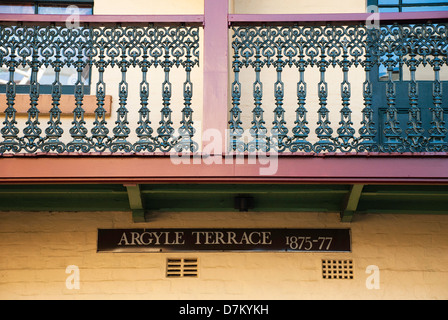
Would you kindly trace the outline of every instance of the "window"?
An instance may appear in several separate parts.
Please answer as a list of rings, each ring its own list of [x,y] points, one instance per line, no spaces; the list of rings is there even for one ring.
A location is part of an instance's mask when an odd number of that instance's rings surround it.
[[[376,125],[379,145],[388,144],[392,145],[399,141],[404,141],[405,150],[415,152],[434,150],[438,150],[439,146],[447,142],[444,133],[446,126],[444,119],[448,113],[448,109],[438,101],[446,101],[445,83],[439,83],[438,78],[443,82],[448,80],[448,68],[445,64],[437,74],[429,61],[434,61],[436,54],[440,59],[444,59],[444,41],[439,45],[430,39],[444,36],[444,27],[440,27],[440,32],[430,31],[432,22],[424,21],[403,22],[404,28],[395,28],[393,23],[382,25],[381,56],[374,56],[381,60],[371,73],[372,92],[378,93],[372,95],[372,108],[374,112],[373,121]],[[448,0],[369,0],[368,4],[378,6],[380,12],[387,12],[398,13],[403,12],[448,11]],[[417,68],[411,72],[410,61],[415,61],[411,64]],[[441,26],[445,23],[435,23],[434,26]],[[421,63],[424,56],[428,63]],[[389,33],[391,41],[386,44]],[[423,30],[428,27],[428,36]],[[415,60],[411,58],[411,51],[413,55]],[[398,40],[394,45],[394,39]],[[386,62],[389,58],[391,63]],[[386,68],[388,64],[391,69]],[[393,84],[389,83],[392,79]]]
[[[89,15],[93,14],[93,0],[70,0],[66,1],[56,0],[10,0],[2,1],[0,0],[0,13],[5,14],[66,14],[68,6],[73,5],[77,6],[81,15]]]
[[[428,11],[444,11],[448,10],[448,0],[369,0],[369,5],[377,5],[379,8],[379,12],[405,12]]]
[[[378,6],[379,12],[413,12],[436,11],[448,11],[448,0],[368,0],[368,5],[373,5]],[[409,80],[409,76],[405,71],[404,73],[403,67],[398,66],[394,68],[392,75],[394,81],[398,81]],[[379,68],[379,77],[380,81],[389,81],[389,75],[385,66],[381,65]],[[425,72],[422,67],[417,72],[417,80],[431,80],[427,77],[430,72]],[[395,54],[393,58],[396,58]]]
[[[93,0],[70,0],[66,1],[44,0],[25,1],[17,0],[0,1],[0,14],[73,14],[73,9],[68,10],[68,6],[77,6],[77,13],[81,15],[93,15]],[[74,67],[65,67],[61,70],[60,77],[60,81],[62,85],[62,94],[73,94],[74,86],[77,80],[77,73]],[[29,93],[29,88],[31,77],[31,68],[28,66],[18,68],[15,73],[14,80],[17,86],[16,89],[17,93]],[[52,68],[43,66],[37,75],[39,83],[41,87],[41,93],[47,94],[51,92],[51,86],[55,79],[55,73]],[[6,93],[6,84],[9,82],[9,72],[7,66],[0,67],[0,93]],[[90,94],[90,69],[86,67],[82,76],[85,86],[85,94]]]

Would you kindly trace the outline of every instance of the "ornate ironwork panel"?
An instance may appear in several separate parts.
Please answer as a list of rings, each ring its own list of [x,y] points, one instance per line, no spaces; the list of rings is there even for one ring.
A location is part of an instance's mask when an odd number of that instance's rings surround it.
[[[424,152],[447,151],[447,136],[446,115],[448,108],[444,94],[441,73],[447,65],[448,41],[448,27],[443,23],[384,25],[376,29],[361,25],[291,26],[233,26],[233,65],[234,81],[232,85],[232,105],[229,124],[231,142],[229,146],[232,151],[255,150],[266,151],[266,146],[279,152]],[[252,126],[249,131],[253,139],[247,143],[242,140],[244,130],[248,127],[241,119],[242,108],[247,102],[241,100],[250,94],[242,92],[244,85],[240,80],[244,68],[254,70],[253,94],[254,103]],[[286,116],[285,108],[286,84],[283,75],[286,68],[297,69],[295,118]],[[277,79],[274,85],[274,107],[262,100],[268,100],[263,90],[263,68],[276,67]],[[333,71],[330,83],[328,74],[331,68],[338,70],[341,78],[339,117],[335,112],[336,106],[329,105],[331,87],[335,85]],[[361,92],[356,92],[364,100],[364,107],[353,104],[353,82],[363,80],[350,78],[350,71],[356,68],[365,71],[365,77]],[[433,80],[421,82],[416,77],[417,69],[432,66]],[[427,86],[428,81],[432,83],[431,87],[432,99],[422,98],[420,86]],[[308,71],[313,69],[318,76],[316,88],[307,82]],[[396,72],[405,68],[409,71],[409,80],[396,79]],[[264,125],[269,113],[274,120],[270,136]],[[317,98],[317,104],[310,104],[310,89]],[[386,80],[379,80],[379,68],[385,70]],[[310,115],[316,120],[314,124],[309,121]],[[403,121],[403,114],[407,114],[407,121]],[[359,121],[355,124],[354,115]],[[403,86],[407,89],[403,95]]]
[[[73,28],[60,26],[0,26],[0,67],[10,73],[6,85],[6,105],[1,107],[5,115],[1,129],[0,154],[25,152],[34,153],[39,151],[56,153],[71,152],[121,152],[129,153],[140,152],[171,151],[194,152],[198,151],[198,144],[195,140],[193,93],[192,70],[199,66],[199,28],[191,26],[122,26]],[[72,93],[75,99],[71,123],[64,131],[61,107],[62,88],[61,77],[64,68],[75,69],[74,89]],[[16,106],[17,88],[17,74],[25,69],[30,69],[28,119],[19,130]],[[41,69],[51,69],[53,78],[51,87],[52,105],[46,127],[42,122],[39,108]],[[90,70],[97,80],[95,87],[97,105],[92,123],[86,119],[85,104],[85,70]],[[173,68],[184,70],[186,79],[183,88],[183,108],[173,110],[172,105],[172,87],[169,76]],[[130,69],[140,71],[141,81],[139,86],[140,108],[130,104],[130,97],[138,92],[131,91],[129,75]],[[108,123],[105,107],[106,95],[115,89],[118,97],[114,123]],[[155,107],[150,105],[150,86],[162,86],[162,94],[159,98],[161,117],[157,122]],[[120,70],[121,76],[118,88],[109,86],[106,73],[114,68]],[[166,77],[162,84],[151,83],[150,76],[153,69],[162,69]],[[182,121],[174,123],[171,117],[172,112],[179,112]],[[132,124],[130,118],[137,120]]]

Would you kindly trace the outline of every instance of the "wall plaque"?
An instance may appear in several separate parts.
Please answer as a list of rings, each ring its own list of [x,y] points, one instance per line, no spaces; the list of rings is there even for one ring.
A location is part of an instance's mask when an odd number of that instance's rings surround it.
[[[351,252],[351,229],[98,229],[98,252],[148,253],[181,252],[198,252],[202,251],[211,252]]]

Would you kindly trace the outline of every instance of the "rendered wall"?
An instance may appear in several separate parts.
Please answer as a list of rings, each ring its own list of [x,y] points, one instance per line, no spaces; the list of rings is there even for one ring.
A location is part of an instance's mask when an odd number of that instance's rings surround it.
[[[94,5],[94,14],[106,14],[129,15],[149,15],[156,14],[154,15],[167,14],[203,14],[204,12],[203,0],[166,0],[162,1],[152,0],[130,0],[126,1],[126,5],[123,5],[123,2],[115,0],[95,0]]]
[[[229,6],[232,13],[244,14],[281,13],[336,13],[359,12],[365,12],[366,4],[366,0],[346,0],[338,2],[331,0],[321,0],[317,1],[309,0],[279,0],[275,1],[269,0],[229,0]],[[203,0],[167,0],[163,1],[151,0],[130,0],[126,2],[126,6],[122,6],[122,2],[106,0],[95,0],[95,14],[203,14],[204,10],[203,5]]]
[[[326,0],[312,1],[314,0],[280,0],[276,1],[268,0],[234,0],[234,13],[249,14],[290,14],[294,13],[298,14],[303,13],[356,13],[365,12],[366,8],[366,0],[346,0],[342,1]]]
[[[326,213],[165,213],[156,215],[151,223],[133,225],[130,213],[115,213],[1,212],[0,217],[0,299],[353,299],[448,299],[448,216],[398,215],[370,215],[356,216],[352,224],[340,224],[338,214]],[[140,254],[96,253],[97,228],[146,228],[164,228],[226,228],[352,228],[352,253],[212,253],[164,254],[154,253]],[[166,258],[199,258],[199,277],[195,279],[169,279],[165,277]],[[322,259],[352,259],[354,264],[354,280],[323,280],[321,272]],[[66,267],[76,264],[80,272],[80,290],[69,290],[66,286]],[[370,274],[366,274],[366,268],[371,265],[379,266],[380,289],[366,289],[366,281]]]

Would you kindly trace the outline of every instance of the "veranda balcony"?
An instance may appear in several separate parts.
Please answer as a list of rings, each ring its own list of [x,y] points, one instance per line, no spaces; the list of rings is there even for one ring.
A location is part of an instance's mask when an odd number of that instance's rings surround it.
[[[436,181],[440,176],[448,150],[447,130],[448,92],[444,87],[448,78],[448,14],[444,12],[382,14],[377,26],[368,25],[370,14],[290,15],[230,15],[221,12],[218,5],[210,5],[203,16],[81,16],[79,27],[66,26],[66,16],[1,15],[0,40],[1,93],[0,98],[2,116],[0,144],[0,155],[4,158],[105,156],[164,157],[179,153],[219,158],[231,154],[275,153],[284,163],[277,176],[287,179],[307,176],[309,158],[335,157],[339,160],[357,157],[378,157],[382,160],[366,172],[364,164],[358,168],[347,160],[344,176],[352,181],[361,177],[370,179],[394,177],[407,180],[411,171],[422,181]],[[195,177],[203,175],[209,177],[238,176],[238,169],[210,167],[201,171],[183,168],[182,176]],[[309,163],[314,169],[307,179],[337,179],[339,164],[327,162],[325,166]],[[421,158],[429,159],[432,172],[416,173],[414,163]],[[296,156],[303,156],[298,176]],[[399,161],[410,157],[411,167]],[[172,175],[160,172],[161,179]],[[251,171],[244,167],[242,176]]]
[[[448,79],[448,29],[442,15],[431,13],[428,17],[409,22],[392,23],[388,20],[378,27],[360,23],[360,17],[348,16],[347,21],[323,21],[322,17],[316,21],[293,21],[304,17],[293,16],[283,23],[252,20],[234,16],[230,28],[229,97],[225,118],[222,109],[214,122],[226,127],[226,152],[332,153],[375,152],[448,152],[446,116],[448,93],[443,87]],[[64,25],[59,17],[50,25],[40,22],[22,24],[4,21],[1,27],[0,59],[3,120],[1,130],[0,155],[28,153],[83,153],[202,152],[204,128],[213,129],[203,112],[214,113],[214,106],[205,106],[203,97],[215,93],[204,90],[203,48],[212,45],[217,39],[203,39],[202,16],[177,17],[174,23],[147,18],[151,23],[110,23],[107,27],[93,17],[78,28]]]
[[[65,211],[132,210],[134,221],[145,221],[148,212],[166,211],[231,210],[340,212],[343,221],[351,221],[355,212],[446,213],[448,170],[447,104],[448,98],[448,12],[408,13],[383,13],[378,19],[368,14],[280,15],[228,15],[227,1],[206,0],[204,15],[176,16],[81,16],[77,28],[66,24],[67,16],[23,15],[0,15],[0,185],[0,210],[60,210]]]

